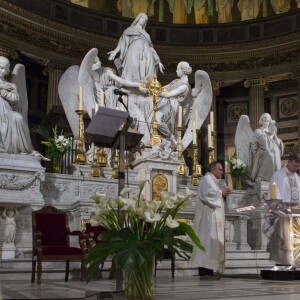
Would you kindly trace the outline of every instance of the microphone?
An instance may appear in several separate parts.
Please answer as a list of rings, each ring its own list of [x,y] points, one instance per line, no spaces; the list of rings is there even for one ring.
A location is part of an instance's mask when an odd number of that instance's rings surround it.
[[[121,96],[118,97],[118,102],[120,102],[125,108],[127,112],[129,112],[128,108],[125,104]],[[114,93],[116,90],[115,88]]]
[[[123,96],[125,96],[123,95],[128,96],[128,94],[124,92],[119,90],[120,89],[114,89],[114,94],[116,95]]]

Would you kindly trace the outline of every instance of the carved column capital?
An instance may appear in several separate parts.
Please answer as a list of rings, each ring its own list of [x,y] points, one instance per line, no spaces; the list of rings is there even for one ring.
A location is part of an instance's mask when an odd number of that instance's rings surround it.
[[[245,88],[256,87],[264,87],[264,90],[267,91],[268,89],[268,81],[267,79],[262,77],[263,78],[249,79],[245,80],[244,82],[244,86]]]
[[[61,65],[53,62],[49,62],[46,67],[42,70],[43,75],[48,76],[50,76],[48,75],[56,70],[63,72],[66,69]]]
[[[6,47],[0,46],[0,55],[5,57],[9,59],[9,58],[16,59],[18,58],[18,53],[14,50]]]
[[[220,94],[220,88],[219,90],[220,86],[220,82],[218,81],[214,81],[213,83],[212,81],[212,86],[214,94],[217,96]]]

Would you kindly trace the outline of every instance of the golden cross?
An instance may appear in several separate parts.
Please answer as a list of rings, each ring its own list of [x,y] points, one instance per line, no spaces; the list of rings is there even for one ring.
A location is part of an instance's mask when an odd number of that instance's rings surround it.
[[[153,111],[152,126],[153,130],[151,136],[151,145],[159,144],[161,142],[161,138],[158,132],[157,127],[158,127],[157,123],[156,116],[158,101],[158,97],[161,92],[167,92],[168,90],[162,86],[158,80],[157,79],[157,75],[155,74],[152,80],[146,84],[142,82],[141,87],[142,87],[147,90],[149,94],[153,96]]]

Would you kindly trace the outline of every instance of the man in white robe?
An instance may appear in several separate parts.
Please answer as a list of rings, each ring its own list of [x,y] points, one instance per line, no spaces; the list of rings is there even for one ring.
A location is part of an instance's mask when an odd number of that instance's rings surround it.
[[[213,277],[215,272],[221,273],[224,271],[225,259],[225,223],[224,198],[230,194],[231,190],[225,187],[221,188],[219,184],[220,179],[222,178],[223,170],[222,164],[218,162],[214,162],[209,165],[209,170],[199,183],[198,192],[198,200],[196,206],[194,225],[194,229],[206,250],[206,253],[196,247],[195,247],[191,257],[191,267],[199,267],[199,271],[200,279],[205,278]]]
[[[280,269],[284,269],[294,267],[294,261],[292,245],[290,238],[290,218],[279,215],[277,207],[273,207],[271,202],[265,217],[266,219],[263,230],[266,235],[269,239],[267,247],[267,250],[270,254],[270,260],[275,262],[278,265],[280,265]],[[300,176],[296,173],[300,167],[300,155],[294,154],[288,158],[287,164],[283,166],[280,170],[275,172],[271,177],[270,184],[277,184],[278,188],[278,194],[277,198],[283,200],[282,204],[286,203],[283,212],[281,207],[279,210],[284,214],[288,214],[291,212],[290,205],[300,205]],[[272,200],[269,192],[268,199]]]

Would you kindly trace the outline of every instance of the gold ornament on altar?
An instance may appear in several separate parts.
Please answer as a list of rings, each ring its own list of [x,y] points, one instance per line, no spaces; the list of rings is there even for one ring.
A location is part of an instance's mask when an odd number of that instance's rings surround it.
[[[84,149],[84,127],[83,116],[84,116],[86,112],[83,108],[83,89],[84,88],[80,87],[79,96],[79,109],[75,111],[78,114],[79,118],[79,136],[77,140],[77,146],[75,162],[76,164],[85,165],[86,163],[86,153]]]
[[[149,94],[153,96],[153,111],[152,128],[153,130],[151,136],[151,145],[153,146],[160,143],[161,141],[161,137],[158,132],[157,128],[158,128],[156,117],[158,101],[158,97],[161,92],[168,92],[168,89],[164,88],[157,79],[157,75],[155,74],[152,80],[146,84],[144,83],[141,84],[141,87],[147,90]]]

